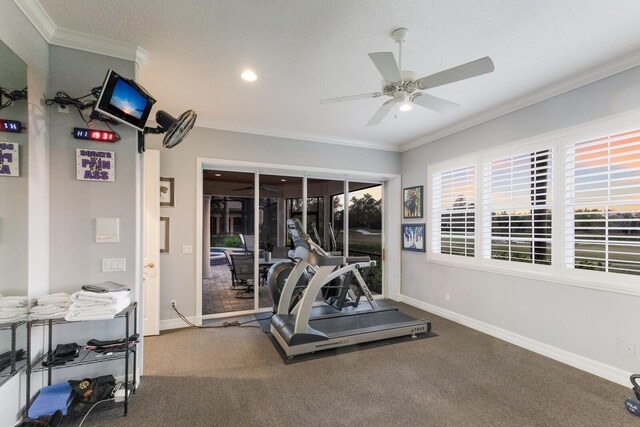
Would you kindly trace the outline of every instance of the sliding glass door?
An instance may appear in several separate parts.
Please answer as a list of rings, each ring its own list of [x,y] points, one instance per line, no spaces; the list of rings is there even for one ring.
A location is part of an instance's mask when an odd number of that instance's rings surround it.
[[[209,235],[202,238],[209,240],[209,277],[203,277],[202,290],[202,314],[207,315],[254,310],[254,289],[257,284],[254,274],[254,266],[252,255],[254,220],[254,181],[255,173],[234,172],[218,170],[205,170],[203,174],[203,192],[205,196],[205,203],[210,203],[209,216]]]
[[[203,268],[202,297],[202,315],[209,316],[271,308],[273,303],[267,280],[269,269],[278,261],[289,261],[287,255],[292,245],[285,222],[291,218],[298,218],[311,238],[326,251],[337,255],[352,256],[369,256],[379,264],[368,271],[365,280],[373,293],[382,294],[382,221],[382,184],[316,177],[298,176],[280,173],[263,173],[251,171],[203,170],[204,212],[208,227],[203,228],[209,234],[202,237],[208,244],[210,269]]]
[[[365,280],[373,294],[382,294],[382,279],[383,275],[382,250],[383,245],[382,234],[382,185],[369,183],[349,181],[348,224],[348,240],[349,256],[367,256],[376,261],[377,265],[368,271]]]
[[[294,217],[290,208],[292,201],[301,201],[303,192],[303,177],[271,174],[259,174],[259,233],[258,246],[260,255],[258,259],[258,273],[260,277],[259,293],[256,293],[258,308],[265,308],[272,307],[273,303],[267,282],[268,270],[276,263],[282,261],[288,261],[289,241],[286,225],[288,219]],[[298,204],[296,203],[296,214]]]

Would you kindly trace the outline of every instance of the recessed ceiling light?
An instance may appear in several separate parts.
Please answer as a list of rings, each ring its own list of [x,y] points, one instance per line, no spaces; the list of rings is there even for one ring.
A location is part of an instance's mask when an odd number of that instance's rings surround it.
[[[286,182],[286,179],[282,178],[284,179],[279,180],[282,182]]]
[[[214,176],[216,177],[220,177],[223,175],[219,173],[215,173]]]
[[[251,70],[246,70],[242,72],[241,76],[245,81],[249,81],[251,82],[257,80],[257,75]]]

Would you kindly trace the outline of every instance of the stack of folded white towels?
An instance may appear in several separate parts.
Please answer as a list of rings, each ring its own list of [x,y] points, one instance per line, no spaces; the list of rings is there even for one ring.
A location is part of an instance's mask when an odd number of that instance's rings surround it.
[[[2,297],[0,294],[0,324],[18,322],[24,320],[26,320],[28,311],[28,298],[20,296],[10,296]]]
[[[71,298],[69,294],[65,293],[57,293],[38,297],[37,304],[30,309],[30,318],[33,320],[38,320],[51,319],[64,318],[68,311],[71,304]]]
[[[120,312],[130,305],[129,291],[105,292],[80,291],[71,295],[71,299],[72,303],[69,310],[65,316],[65,320],[70,321],[99,320],[112,319]]]

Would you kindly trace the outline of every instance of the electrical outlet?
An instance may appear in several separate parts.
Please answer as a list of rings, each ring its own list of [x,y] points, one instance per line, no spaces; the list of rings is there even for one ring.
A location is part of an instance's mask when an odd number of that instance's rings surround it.
[[[58,105],[58,112],[60,113],[64,113],[68,114],[69,112],[69,107],[67,106]]]
[[[177,307],[176,300],[171,300],[170,307]]]
[[[446,292],[448,293],[445,293],[445,301],[450,301],[450,293]]]
[[[624,344],[624,352],[625,356],[631,357],[635,357],[635,347],[634,343],[630,342],[628,342]]]

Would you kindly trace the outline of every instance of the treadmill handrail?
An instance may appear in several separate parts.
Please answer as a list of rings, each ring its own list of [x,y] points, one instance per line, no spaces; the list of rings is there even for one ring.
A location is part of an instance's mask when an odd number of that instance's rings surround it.
[[[320,266],[309,282],[298,305],[298,311],[296,315],[295,322],[294,333],[306,333],[309,325],[309,321],[311,310],[315,301],[316,296],[320,290],[327,282],[327,278],[336,266],[331,265],[327,266]],[[285,285],[289,284],[290,275]],[[279,305],[279,311],[282,304],[281,302]]]
[[[300,278],[305,272],[309,265],[307,261],[303,259],[299,259],[287,278],[283,287],[278,305],[278,309],[277,314],[287,314],[290,306],[294,290]]]

